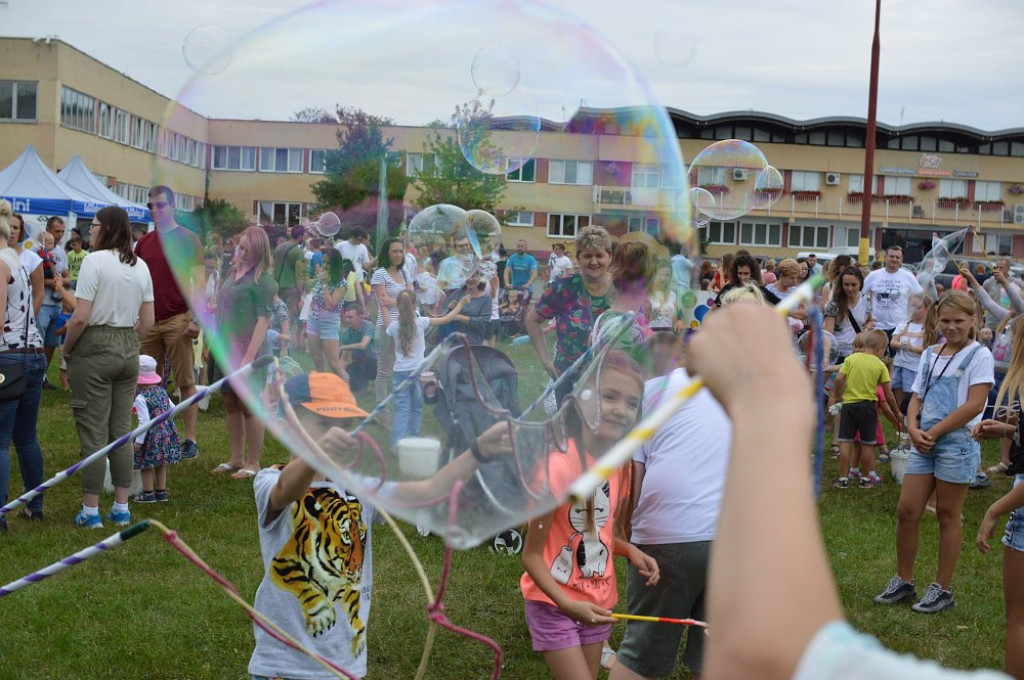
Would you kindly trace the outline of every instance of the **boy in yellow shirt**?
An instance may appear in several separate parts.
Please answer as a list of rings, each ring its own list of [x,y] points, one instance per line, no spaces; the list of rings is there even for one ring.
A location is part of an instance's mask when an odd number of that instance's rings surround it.
[[[888,343],[887,335],[878,329],[859,333],[855,339],[855,346],[860,345],[863,349],[847,357],[840,369],[833,388],[832,399],[834,403],[842,402],[838,440],[840,444],[840,476],[831,484],[837,488],[846,489],[849,485],[850,460],[855,439],[859,436],[860,453],[862,474],[861,486],[868,488],[875,486],[870,476],[874,469],[874,450],[878,415],[877,402],[877,388],[881,386],[887,403],[899,422],[902,418],[890,385],[890,374],[883,360]]]

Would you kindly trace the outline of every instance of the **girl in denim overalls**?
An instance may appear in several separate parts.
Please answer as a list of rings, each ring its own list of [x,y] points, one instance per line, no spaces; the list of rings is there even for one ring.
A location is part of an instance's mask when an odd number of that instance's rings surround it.
[[[946,343],[925,349],[906,417],[912,445],[898,505],[897,528],[897,573],[874,602],[881,604],[894,604],[917,598],[913,575],[919,540],[919,525],[929,496],[935,491],[940,532],[937,575],[913,610],[919,613],[935,613],[954,604],[951,582],[962,542],[961,510],[968,488],[980,463],[980,444],[972,438],[972,427],[979,423],[993,382],[993,359],[990,351],[975,341],[975,303],[967,294],[952,290],[941,297],[937,306],[939,330]]]
[[[1017,316],[1012,324],[1012,355],[1006,374],[995,401],[995,407],[1005,406],[1010,415],[1006,420],[985,419],[972,430],[975,438],[999,438],[1001,444],[1008,444],[1008,464],[1005,474],[1014,476],[1014,485],[1011,491],[993,503],[988,509],[978,531],[977,544],[982,553],[988,553],[990,549],[988,541],[994,537],[995,528],[1000,516],[1010,513],[1002,538],[1005,611],[1006,622],[1005,671],[1014,677],[1024,677],[1024,483],[1024,423],[1021,418],[1020,394],[1024,388],[1024,317]]]

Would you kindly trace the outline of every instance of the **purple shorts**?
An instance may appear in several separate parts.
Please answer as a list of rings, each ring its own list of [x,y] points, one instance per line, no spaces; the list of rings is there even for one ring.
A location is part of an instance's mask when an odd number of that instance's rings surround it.
[[[611,624],[592,626],[585,625],[572,620],[553,605],[541,601],[526,600],[525,605],[526,620],[533,642],[533,650],[539,652],[554,651],[604,642],[610,638]]]

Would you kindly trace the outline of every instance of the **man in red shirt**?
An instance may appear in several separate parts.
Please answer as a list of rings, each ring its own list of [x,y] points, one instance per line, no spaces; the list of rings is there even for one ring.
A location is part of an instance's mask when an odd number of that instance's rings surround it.
[[[175,218],[175,199],[173,191],[165,186],[154,186],[149,193],[149,207],[156,229],[140,238],[135,245],[135,253],[146,262],[152,278],[155,297],[155,323],[141,343],[141,352],[154,358],[162,374],[166,359],[170,360],[172,374],[183,401],[196,393],[193,365],[193,340],[198,337],[199,328],[187,303],[202,304],[205,287],[205,272],[201,243],[195,234],[177,224]],[[193,458],[199,454],[196,440],[197,404],[184,411],[185,439],[182,446],[182,457]],[[176,279],[164,253],[169,249],[174,255],[173,269],[178,272],[180,278]],[[199,297],[193,295],[195,290]]]

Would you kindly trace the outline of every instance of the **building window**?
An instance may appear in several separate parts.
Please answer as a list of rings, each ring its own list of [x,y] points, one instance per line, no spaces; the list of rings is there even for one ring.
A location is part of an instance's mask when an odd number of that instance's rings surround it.
[[[696,185],[700,187],[713,186],[726,186],[731,180],[731,176],[727,176],[727,169],[723,167],[705,166],[700,166],[698,170],[696,178]]]
[[[35,121],[37,117],[37,82],[27,82],[5,81],[0,80],[0,120],[9,121]]]
[[[791,225],[789,232],[789,247],[796,248],[816,249],[820,250],[829,248],[829,228],[826,226],[809,226]]]
[[[259,202],[259,221],[262,223],[269,223],[285,225],[293,225],[298,224],[301,214],[302,204],[289,202]]]
[[[535,160],[531,159],[525,160],[521,158],[512,158],[508,160],[510,164],[518,167],[506,175],[506,180],[514,182],[535,182]]]
[[[864,177],[862,174],[856,175],[848,175],[848,193],[864,193]],[[877,195],[878,176],[872,176],[872,194]]]
[[[833,235],[833,243],[835,247],[859,248],[859,243],[860,231],[859,227],[835,227]]]
[[[267,148],[260,148],[260,172],[300,173],[303,171],[303,148]]]
[[[62,87],[61,110],[61,124],[66,127],[90,133],[95,133],[96,102],[94,98],[66,87]]]
[[[987,202],[1002,201],[1002,183],[997,181],[975,181],[975,201]]]
[[[631,184],[632,188],[643,188],[656,189],[660,187],[662,174],[660,166],[644,165],[633,165]]]
[[[939,199],[950,198],[967,198],[967,181],[956,179],[941,179],[939,182]]]
[[[256,147],[218,146],[213,146],[213,152],[212,169],[217,170],[248,171],[255,171],[256,165]],[[177,159],[172,153],[172,159]]]
[[[885,181],[885,196],[908,196],[912,195],[912,177],[890,176],[886,176]]]
[[[130,189],[129,194],[129,200],[140,205],[145,205],[149,199],[148,197],[149,189],[150,188],[136,185],[129,185]]]
[[[628,232],[639,232],[643,231],[652,236],[658,237],[660,228],[660,221],[658,218],[646,217],[630,217],[628,220]]]
[[[547,235],[550,237],[557,237],[572,238],[576,236],[577,230],[590,225],[590,217],[586,215],[552,214],[548,214],[548,228]]]
[[[534,226],[534,211],[507,211],[504,216],[505,218],[505,223],[510,226],[526,226],[530,227]]]
[[[820,191],[820,177],[821,173],[817,172],[801,171],[792,171],[791,176],[791,191]]]
[[[406,160],[405,173],[407,177],[414,177],[423,171],[423,153],[418,153],[406,152]]]
[[[188,195],[177,194],[176,199],[176,206],[177,210],[188,213],[195,211],[195,197]]]
[[[128,145],[130,138],[130,117],[127,112],[117,109],[113,109],[114,113],[114,134],[113,139],[118,142]]]
[[[314,174],[324,174],[326,170],[326,156],[327,150],[321,149],[310,149],[310,162],[309,173]]]
[[[740,245],[753,246],[760,246],[781,247],[782,242],[781,235],[781,225],[777,224],[753,223],[743,222],[740,226]]]
[[[114,135],[114,119],[113,108],[107,103],[101,102],[99,106],[99,123],[98,132],[99,136],[108,139],[112,139]]]
[[[725,222],[711,221],[708,226],[708,243],[720,245],[736,245],[736,222]]]
[[[549,183],[556,184],[592,185],[593,181],[593,170],[592,163],[588,161],[552,160],[549,167]]]

